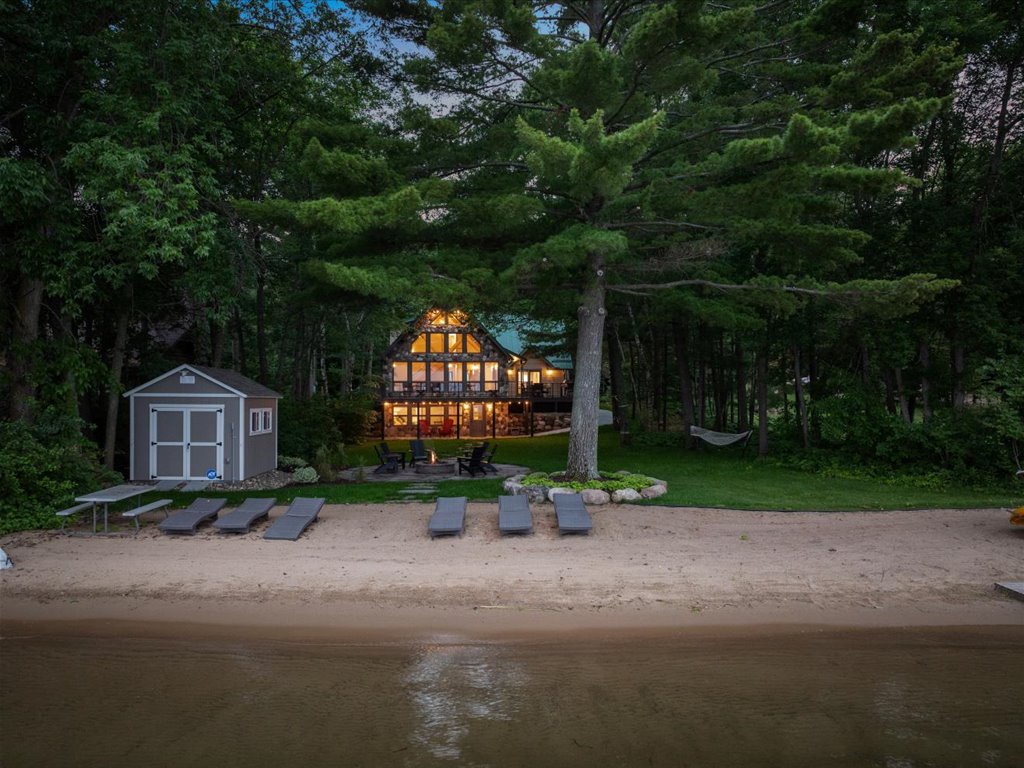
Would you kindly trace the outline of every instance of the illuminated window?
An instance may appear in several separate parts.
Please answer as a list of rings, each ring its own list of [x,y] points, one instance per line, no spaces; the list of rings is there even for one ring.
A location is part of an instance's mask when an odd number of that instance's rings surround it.
[[[484,389],[487,391],[494,391],[498,389],[498,363],[494,362],[486,362],[484,365]]]
[[[461,385],[463,380],[463,363],[447,363],[447,378],[450,384]],[[456,389],[462,388],[461,386],[453,388]]]
[[[408,382],[409,376],[408,364],[404,362],[396,362],[392,364],[393,373],[392,378],[393,382],[398,383]]]
[[[427,334],[422,334],[413,341],[411,348],[412,353],[425,353],[427,350]]]
[[[393,407],[393,425],[397,427],[402,426],[409,426],[409,407],[397,405]]]
[[[444,353],[444,334],[432,333],[429,336],[429,349],[431,353],[438,354]]]
[[[448,352],[453,353],[463,353],[463,334],[451,333],[448,336]]]
[[[426,382],[426,364],[421,362],[411,362],[412,382]]]
[[[481,352],[481,347],[479,341],[471,334],[466,334],[465,341],[466,339],[466,353],[477,354]]]

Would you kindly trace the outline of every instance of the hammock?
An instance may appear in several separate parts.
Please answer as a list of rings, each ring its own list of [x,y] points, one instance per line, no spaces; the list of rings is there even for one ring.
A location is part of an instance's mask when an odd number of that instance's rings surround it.
[[[722,447],[734,444],[742,441],[746,443],[752,433],[752,429],[741,433],[726,433],[713,431],[694,425],[689,428],[691,436],[699,438],[709,444]]]

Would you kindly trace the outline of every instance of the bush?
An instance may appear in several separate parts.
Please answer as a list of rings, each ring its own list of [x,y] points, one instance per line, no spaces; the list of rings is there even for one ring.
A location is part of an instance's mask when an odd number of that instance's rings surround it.
[[[281,471],[292,472],[301,467],[304,467],[308,465],[307,461],[300,457],[288,456],[278,456],[277,466]]]
[[[320,476],[316,470],[312,467],[307,466],[305,467],[301,467],[292,474],[292,481],[297,484],[314,484],[319,480]]]
[[[346,465],[346,459],[344,446],[339,444],[332,448],[322,445],[317,449],[313,462],[313,466],[322,478],[333,480],[336,477],[336,469]]]
[[[60,524],[54,512],[72,505],[74,496],[108,484],[120,483],[120,476],[106,470],[99,464],[96,446],[77,435],[77,425],[42,417],[34,428],[20,422],[0,422],[0,534],[34,528],[52,528]]]
[[[319,446],[335,446],[359,442],[365,435],[375,413],[370,402],[361,398],[327,398],[319,396],[306,400],[282,399],[279,405],[279,450],[283,455],[301,457],[308,462],[313,460]]]

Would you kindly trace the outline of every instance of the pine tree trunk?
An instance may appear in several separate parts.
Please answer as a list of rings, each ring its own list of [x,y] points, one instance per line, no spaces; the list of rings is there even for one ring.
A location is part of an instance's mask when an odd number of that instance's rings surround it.
[[[689,324],[682,320],[674,320],[672,325],[674,346],[680,385],[680,391],[681,413],[683,421],[684,444],[688,448],[692,448],[692,441],[689,428],[695,424],[693,385],[689,352]]]
[[[902,369],[899,367],[895,367],[893,372],[900,414],[903,420],[907,423],[911,423],[912,419],[911,410],[904,387]]]
[[[225,345],[225,329],[222,323],[212,318],[211,317],[210,322],[211,348],[211,365],[216,368],[221,368],[222,366]]]
[[[809,425],[802,378],[802,374],[801,351],[798,345],[792,348],[793,353],[794,371],[795,375],[794,388],[797,415],[800,425],[803,447],[806,449],[810,448]]]
[[[260,382],[266,385],[269,381],[269,374],[267,350],[265,293],[267,276],[266,270],[263,264],[261,248],[261,238],[258,230],[253,238],[256,266],[256,299],[255,303],[256,325],[256,344]]]
[[[127,332],[129,316],[130,296],[130,290],[118,312],[114,343],[112,348],[104,443],[104,464],[107,469],[113,469],[114,465],[119,407],[121,396],[121,386],[125,351],[127,344]]]
[[[14,327],[10,345],[8,364],[9,375],[11,382],[8,415],[12,421],[23,421],[28,423],[32,422],[32,405],[35,393],[35,389],[32,382],[34,347],[39,334],[39,321],[45,285],[41,279],[27,277],[23,277],[16,287]]]
[[[236,305],[234,312],[234,320],[236,340],[235,365],[235,369],[246,375],[248,374],[248,370],[246,354],[244,327],[240,310]]]
[[[954,409],[962,409],[965,404],[965,394],[964,383],[965,361],[966,354],[964,344],[955,340],[951,346],[951,389],[952,405]]]
[[[736,368],[736,397],[737,419],[737,432],[744,432],[748,429],[746,375],[745,360],[744,351],[740,342],[738,340],[735,344]]]
[[[759,455],[763,456],[767,455],[769,447],[768,434],[768,351],[765,345],[757,352],[755,361],[756,369],[755,375],[756,383],[756,394],[758,418],[758,433]]]
[[[569,440],[566,474],[569,481],[584,482],[598,477],[598,414],[604,325],[605,321],[605,286],[603,261],[600,256],[592,255],[589,260],[590,277],[581,297],[582,301],[578,311],[578,332],[571,426]]]
[[[920,388],[921,390],[921,405],[923,422],[927,424],[931,420],[932,414],[932,410],[930,400],[930,348],[926,341],[919,344],[919,362],[922,368]]]

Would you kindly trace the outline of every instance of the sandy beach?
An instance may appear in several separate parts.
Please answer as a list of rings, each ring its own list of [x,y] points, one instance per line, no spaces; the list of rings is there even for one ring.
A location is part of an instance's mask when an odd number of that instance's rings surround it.
[[[93,632],[120,632],[128,622],[156,633],[235,633],[243,627],[285,635],[320,631],[353,635],[452,633],[505,637],[550,632],[600,632],[759,625],[885,626],[1003,624],[1024,626],[1024,603],[995,592],[993,582],[1024,578],[1024,528],[1009,526],[1005,510],[945,510],[849,513],[763,512],[614,505],[593,509],[594,531],[589,537],[558,537],[550,504],[534,505],[535,534],[525,537],[499,537],[496,503],[470,503],[464,536],[431,540],[425,532],[432,504],[329,505],[298,542],[265,541],[261,524],[246,536],[229,536],[204,528],[193,538],[162,535],[150,519],[138,535],[67,536],[55,531],[12,534],[0,539],[16,567],[0,572],[4,631],[21,622]]]

